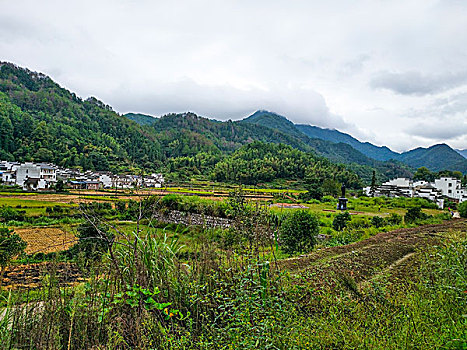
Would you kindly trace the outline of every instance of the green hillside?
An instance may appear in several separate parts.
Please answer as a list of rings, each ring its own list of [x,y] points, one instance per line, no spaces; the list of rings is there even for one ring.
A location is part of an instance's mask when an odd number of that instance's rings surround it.
[[[316,138],[337,143],[345,143],[367,156],[374,159],[384,161],[392,159],[396,159],[399,154],[391,150],[385,146],[379,147],[367,142],[361,142],[350,135],[337,130],[327,129],[309,125],[295,125],[299,130],[311,138]]]
[[[305,182],[320,185],[329,180],[339,183],[344,183],[349,187],[359,187],[361,184],[357,176],[343,166],[336,165],[321,157],[314,156],[313,154],[300,151],[284,144],[268,144],[257,141],[244,146],[222,161],[217,163],[213,172],[213,178],[218,181],[240,183],[252,185],[254,184],[274,181],[278,179],[293,180],[305,180]]]
[[[399,156],[399,159],[404,162],[418,168],[424,166],[433,171],[439,171],[447,169],[452,170],[457,170],[467,174],[467,159],[445,144],[438,144],[440,145],[435,145],[428,148],[418,148],[404,153]]]
[[[149,125],[153,124],[156,120],[156,118],[152,116],[138,113],[126,113],[128,114],[124,114],[124,117],[134,121],[140,125]]]
[[[160,146],[155,134],[142,129],[139,125],[116,113],[108,106],[94,98],[83,100],[74,94],[62,88],[45,75],[20,68],[10,63],[0,63],[0,159],[23,161],[45,161],[68,167],[80,166],[86,169],[124,171],[132,167],[155,169],[162,165]]]

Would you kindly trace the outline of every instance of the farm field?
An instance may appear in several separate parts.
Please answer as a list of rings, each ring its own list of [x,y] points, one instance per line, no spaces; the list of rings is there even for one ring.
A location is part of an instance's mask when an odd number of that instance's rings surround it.
[[[226,347],[235,343],[234,348],[353,348],[365,343],[367,348],[388,348],[400,338],[416,347],[421,337],[429,334],[426,344],[436,347],[458,338],[463,323],[451,293],[438,300],[426,295],[423,283],[426,269],[433,271],[439,249],[465,243],[467,227],[466,219],[452,219],[448,212],[434,208],[432,203],[410,199],[350,198],[348,214],[335,210],[336,199],[332,197],[308,201],[300,200],[300,193],[276,193],[267,198],[245,196],[243,192],[232,192],[223,197],[200,196],[178,192],[152,197],[126,193],[113,194],[91,191],[84,193],[0,196],[4,224],[27,242],[26,251],[6,268],[1,281],[0,302],[6,313],[28,313],[28,323],[21,324],[10,340],[19,346],[26,333],[39,342],[57,345],[54,340],[45,340],[40,319],[50,320],[50,325],[65,321],[65,327],[70,327],[72,314],[76,324],[66,330],[66,338],[54,337],[65,343],[72,339],[73,348],[86,348],[91,344],[98,346],[110,342],[106,335],[92,336],[79,330],[88,327],[119,333],[130,342],[141,342],[136,348],[149,348],[156,338],[171,343],[170,349]],[[292,218],[304,213],[316,223],[314,244],[306,250],[290,251],[285,244],[283,229]],[[114,316],[130,320],[139,319],[144,331],[132,328],[131,333],[115,328]],[[392,326],[392,318],[402,319],[405,311],[417,316],[425,326],[413,330],[400,320]],[[434,323],[434,319],[445,319],[447,313],[440,311],[439,304],[449,305],[449,315],[455,322],[448,333]],[[403,292],[408,290],[417,302],[428,303],[439,310],[430,312],[423,306],[416,306]],[[451,279],[457,286],[464,277],[457,265],[449,265],[461,280]],[[342,334],[346,339],[345,346],[334,334]],[[457,260],[450,258],[442,264],[454,264]],[[342,226],[335,225],[339,218],[343,219]],[[415,340],[408,339],[407,332],[412,333]],[[210,227],[216,219],[222,224]],[[396,309],[388,309],[388,305],[398,305]],[[21,309],[27,304],[32,310]],[[145,344],[148,333],[151,340]]]
[[[76,239],[73,231],[68,228],[62,227],[30,227],[26,228],[16,228],[15,232],[19,234],[21,238],[25,240],[28,244],[25,251],[27,254],[44,253],[56,252],[66,250],[72,246],[75,243]]]

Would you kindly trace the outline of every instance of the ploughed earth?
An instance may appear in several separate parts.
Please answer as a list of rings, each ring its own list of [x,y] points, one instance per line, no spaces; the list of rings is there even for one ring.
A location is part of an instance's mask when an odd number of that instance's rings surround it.
[[[78,268],[73,264],[61,262],[55,263],[44,262],[42,263],[36,263],[32,264],[11,266],[6,270],[4,274],[2,286],[8,289],[39,288],[44,278],[56,278],[60,285],[71,285],[78,282],[84,281]]]
[[[347,245],[320,249],[310,254],[294,258],[278,261],[278,269],[290,271],[296,283],[302,285],[307,285],[310,292],[335,287],[343,281],[353,280],[357,286],[362,285],[383,276],[387,277],[389,282],[393,284],[408,280],[417,273],[418,267],[417,255],[422,254],[430,246],[439,245],[449,238],[449,232],[459,231],[465,235],[467,231],[467,219],[456,219],[437,225],[425,225],[413,228],[406,228],[378,234],[365,240]]]

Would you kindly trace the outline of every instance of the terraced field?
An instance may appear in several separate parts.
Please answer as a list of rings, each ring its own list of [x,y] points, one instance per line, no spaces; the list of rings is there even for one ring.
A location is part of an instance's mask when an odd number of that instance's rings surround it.
[[[457,231],[465,235],[467,231],[467,219],[457,219],[437,225],[426,225],[413,228],[402,229],[378,234],[368,239],[348,245],[322,249],[305,256],[283,260],[279,262],[278,267],[291,272],[294,279],[300,284],[306,284],[309,292],[327,288],[334,288],[336,283],[345,282],[350,278],[358,285],[367,283],[382,276],[388,276],[390,281],[394,282],[406,280],[417,271],[417,254],[421,254],[428,246],[441,244],[449,238],[450,233]]]

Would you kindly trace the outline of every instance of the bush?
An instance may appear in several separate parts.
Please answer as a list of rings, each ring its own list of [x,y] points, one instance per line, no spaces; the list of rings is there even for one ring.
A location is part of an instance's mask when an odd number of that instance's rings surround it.
[[[347,212],[343,213],[341,213],[337,215],[334,219],[332,224],[333,228],[337,231],[341,231],[345,228],[346,228],[348,223],[351,221],[351,217],[349,213]]]
[[[423,220],[427,218],[428,217],[427,214],[426,214],[421,211],[421,207],[411,207],[413,208],[409,208],[404,218],[405,222],[405,223],[410,224],[408,223],[413,223],[419,220]]]
[[[377,228],[381,227],[385,225],[385,219],[379,216],[374,216],[373,218],[372,216],[371,222],[372,226],[377,227]]]
[[[78,227],[78,241],[71,249],[79,253],[80,252],[84,253],[86,260],[98,260],[103,254],[107,252],[113,241],[114,235],[108,231],[107,227],[102,226],[96,227],[91,222],[87,222],[82,224]]]
[[[385,220],[389,223],[387,224],[393,225],[393,226],[402,224],[402,216],[398,214],[394,213],[393,213]]]
[[[25,211],[17,210],[9,206],[2,206],[0,209],[0,218],[4,220],[5,222],[12,221],[24,221],[25,217]]]
[[[326,203],[331,203],[336,202],[336,199],[332,196],[327,195],[322,197],[321,202]]]
[[[467,201],[465,201],[458,205],[458,209],[459,213],[462,218],[467,218]]]
[[[282,246],[285,252],[289,253],[310,251],[316,243],[316,237],[319,232],[319,222],[317,218],[309,212],[305,210],[300,210],[292,213],[291,215],[287,216],[280,229],[280,237]]]
[[[351,222],[348,223],[347,227],[354,229],[356,229],[367,228],[371,226],[371,224],[367,218],[363,217],[354,217]]]

